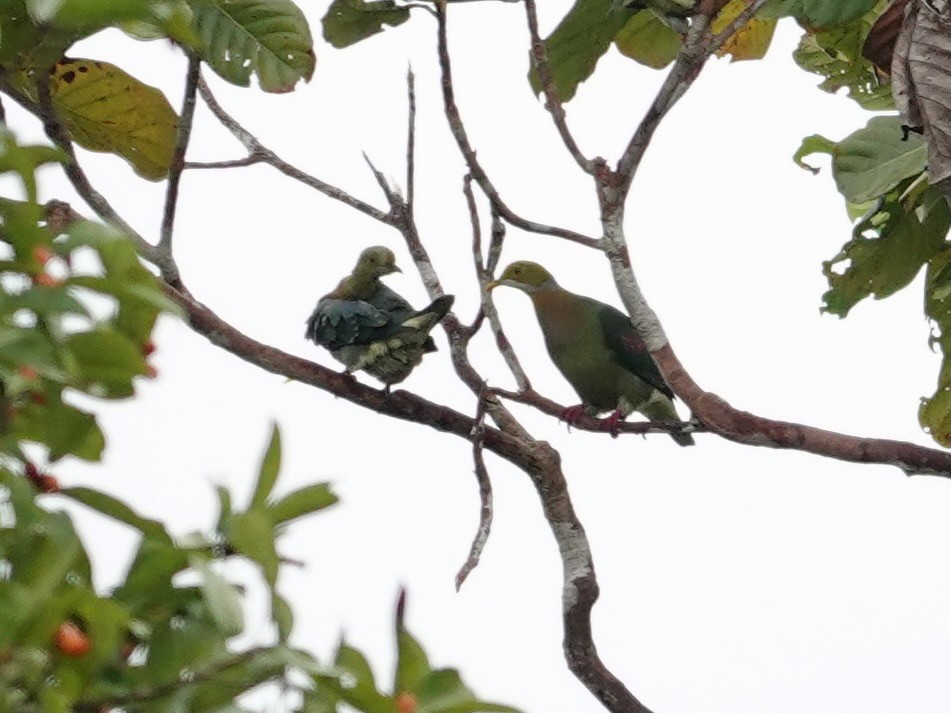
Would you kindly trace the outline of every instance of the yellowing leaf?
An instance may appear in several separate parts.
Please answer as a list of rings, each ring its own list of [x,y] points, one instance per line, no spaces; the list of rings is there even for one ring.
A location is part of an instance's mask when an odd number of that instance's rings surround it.
[[[776,25],[776,19],[763,19],[754,17],[729,38],[717,52],[718,56],[732,55],[732,61],[750,60],[761,59],[769,48]],[[711,30],[715,33],[721,32],[742,13],[748,4],[745,0],[730,0],[711,23]]]
[[[162,92],[141,82],[114,65],[104,62],[82,59],[69,59],[57,64],[51,77],[51,95],[54,107],[75,141],[87,149],[118,154],[130,162],[137,173],[150,180],[162,180],[168,173],[175,145],[178,117]]]

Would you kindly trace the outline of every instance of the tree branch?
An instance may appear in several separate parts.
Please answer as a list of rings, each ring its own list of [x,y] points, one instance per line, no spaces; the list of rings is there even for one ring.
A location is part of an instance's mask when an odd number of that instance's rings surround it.
[[[221,163],[228,163],[232,165],[249,165],[262,162],[270,165],[285,175],[310,187],[333,199],[343,203],[374,219],[384,223],[390,223],[388,214],[340,189],[309,174],[286,162],[265,146],[249,131],[223,109],[214,96],[204,79],[199,78],[198,90],[204,102],[220,122],[245,146],[249,154],[244,163],[228,162],[200,165],[193,167],[223,167]]]
[[[479,524],[471,546],[469,555],[457,574],[455,584],[457,592],[475,567],[479,564],[480,558],[490,533],[493,516],[492,484],[485,463],[483,452],[483,436],[486,401],[481,396],[478,401],[476,420],[477,425],[473,440],[473,459],[480,497],[480,511]]]
[[[481,231],[477,208],[471,186],[471,174],[467,174],[463,183],[463,189],[470,215],[470,219],[473,229],[473,256],[480,293],[481,307],[479,313],[488,319],[499,351],[512,374],[520,390],[526,391],[531,389],[531,384],[520,362],[504,332],[496,307],[486,286],[493,276],[491,270],[487,269],[482,258]],[[504,226],[498,218],[493,215],[493,231],[490,246],[490,255],[498,255],[501,251],[501,244],[504,237]],[[478,326],[474,324],[470,337],[476,332]]]
[[[166,197],[160,235],[157,250],[166,254],[168,258],[172,259],[172,244],[174,221],[176,211],[180,182],[191,131],[196,103],[196,93],[200,72],[201,61],[196,55],[189,53],[183,102],[178,125],[175,145],[168,177]]]
[[[573,231],[529,221],[514,213],[504,202],[479,161],[469,139],[455,100],[448,46],[445,0],[436,0],[437,22],[437,50],[442,79],[441,83],[444,102],[444,111],[452,133],[467,165],[474,178],[490,201],[494,210],[498,212],[505,220],[514,226],[530,232],[558,237],[593,248],[600,248],[600,241]]]
[[[532,57],[541,87],[546,99],[545,107],[551,115],[557,130],[566,148],[580,168],[586,173],[594,175],[596,163],[583,155],[567,125],[566,112],[554,89],[551,67],[548,60],[546,47],[540,36],[538,24],[535,0],[524,0],[525,7],[532,46]]]

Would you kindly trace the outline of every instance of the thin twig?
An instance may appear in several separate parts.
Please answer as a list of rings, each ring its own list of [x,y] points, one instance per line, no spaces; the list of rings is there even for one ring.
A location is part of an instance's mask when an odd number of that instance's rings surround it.
[[[600,240],[570,230],[546,225],[527,220],[514,213],[504,202],[479,161],[469,139],[455,100],[450,59],[448,49],[445,0],[436,0],[437,21],[437,50],[442,79],[441,83],[444,102],[444,110],[452,133],[469,170],[498,213],[508,222],[514,226],[530,232],[558,237],[596,249],[600,247]]]
[[[516,381],[520,390],[526,391],[531,389],[530,382],[520,362],[504,332],[498,313],[490,294],[486,288],[487,284],[492,279],[492,272],[486,269],[482,256],[481,231],[477,208],[471,186],[471,173],[464,177],[463,189],[469,211],[473,232],[473,256],[480,293],[481,306],[479,314],[488,319],[495,338],[497,347]],[[492,242],[489,254],[498,254],[501,249],[501,241],[505,231],[494,229],[498,219],[494,217]],[[469,337],[473,336],[477,330],[480,323],[478,319],[474,322]]]
[[[245,167],[264,162],[265,160],[264,156],[258,155],[250,155],[243,158],[239,159],[210,162],[184,162],[184,169],[225,169],[230,168]]]
[[[260,162],[267,163],[285,175],[310,187],[333,199],[343,203],[374,219],[384,223],[390,223],[390,218],[388,214],[340,189],[317,178],[286,162],[265,146],[249,131],[223,109],[214,96],[204,79],[200,78],[198,85],[198,90],[204,102],[216,117],[248,150],[249,156],[242,165],[249,165]],[[195,165],[195,169],[209,166]],[[218,165],[210,167],[222,167]]]
[[[201,59],[195,54],[189,52],[183,102],[176,135],[176,141],[168,176],[167,189],[159,242],[157,248],[171,259],[174,221],[178,198],[180,182],[194,117],[197,85],[200,74]]]
[[[535,0],[524,0],[532,47],[532,57],[539,81],[546,100],[545,107],[551,116],[558,133],[570,154],[581,169],[588,174],[594,175],[597,163],[585,157],[578,146],[568,126],[565,110],[554,88],[554,82],[545,44],[540,37]]]
[[[416,117],[415,76],[410,66],[407,73],[408,112],[407,135],[406,196],[407,209],[411,217],[414,215],[415,177],[415,139]]]
[[[491,481],[485,464],[483,451],[484,423],[487,403],[483,394],[479,396],[477,408],[475,432],[473,440],[473,458],[476,478],[479,486],[480,502],[479,524],[471,546],[469,556],[457,574],[455,583],[457,593],[472,570],[479,564],[481,555],[489,536],[493,517],[493,501]]]

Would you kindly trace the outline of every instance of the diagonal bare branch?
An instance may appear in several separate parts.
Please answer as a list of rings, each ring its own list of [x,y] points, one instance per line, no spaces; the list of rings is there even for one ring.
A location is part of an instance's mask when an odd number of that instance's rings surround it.
[[[437,49],[442,78],[442,89],[445,113],[452,133],[467,165],[475,180],[489,199],[494,209],[511,225],[530,232],[558,237],[592,248],[600,248],[600,240],[573,231],[530,221],[514,213],[506,204],[479,161],[470,141],[455,100],[450,59],[448,50],[447,27],[445,0],[436,0],[437,18]]]
[[[473,229],[473,254],[480,293],[481,305],[480,314],[488,319],[499,351],[516,381],[520,390],[526,391],[531,389],[531,384],[519,360],[505,334],[491,295],[485,287],[494,275],[485,266],[482,254],[480,221],[471,186],[471,175],[467,174],[462,185],[470,215],[470,219]],[[490,255],[498,255],[501,251],[501,245],[504,234],[504,225],[494,216],[492,241],[490,248]],[[472,335],[478,327],[474,326]]]
[[[196,55],[189,53],[183,102],[177,130],[176,142],[169,171],[166,196],[159,241],[157,248],[171,257],[174,221],[178,198],[180,182],[185,163],[185,157],[191,132],[196,104],[196,93],[200,72],[201,61]]]
[[[554,89],[553,78],[545,44],[540,37],[535,0],[523,0],[525,7],[531,40],[531,52],[535,69],[546,100],[545,107],[551,115],[556,128],[566,148],[580,168],[586,173],[594,175],[598,163],[587,158],[579,148],[568,126],[565,110]]]
[[[248,150],[249,156],[236,162],[220,162],[216,165],[193,165],[197,168],[232,167],[239,165],[250,165],[256,163],[266,163],[289,177],[306,185],[333,199],[343,203],[376,220],[387,224],[391,221],[387,213],[312,175],[283,160],[265,146],[249,131],[223,109],[202,77],[198,84],[198,90],[203,100],[214,115]]]

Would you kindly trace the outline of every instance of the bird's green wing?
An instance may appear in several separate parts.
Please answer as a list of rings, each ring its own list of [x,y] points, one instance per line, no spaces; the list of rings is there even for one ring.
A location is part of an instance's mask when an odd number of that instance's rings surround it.
[[[305,337],[330,350],[335,350],[354,345],[369,344],[380,339],[386,338],[394,327],[390,315],[367,302],[358,300],[343,300],[326,297],[321,300],[307,322]]]
[[[612,306],[597,302],[599,309],[598,316],[605,344],[616,361],[627,370],[639,377],[670,398],[674,398],[674,394],[665,381],[652,358],[644,342],[635,331],[628,316]]]

